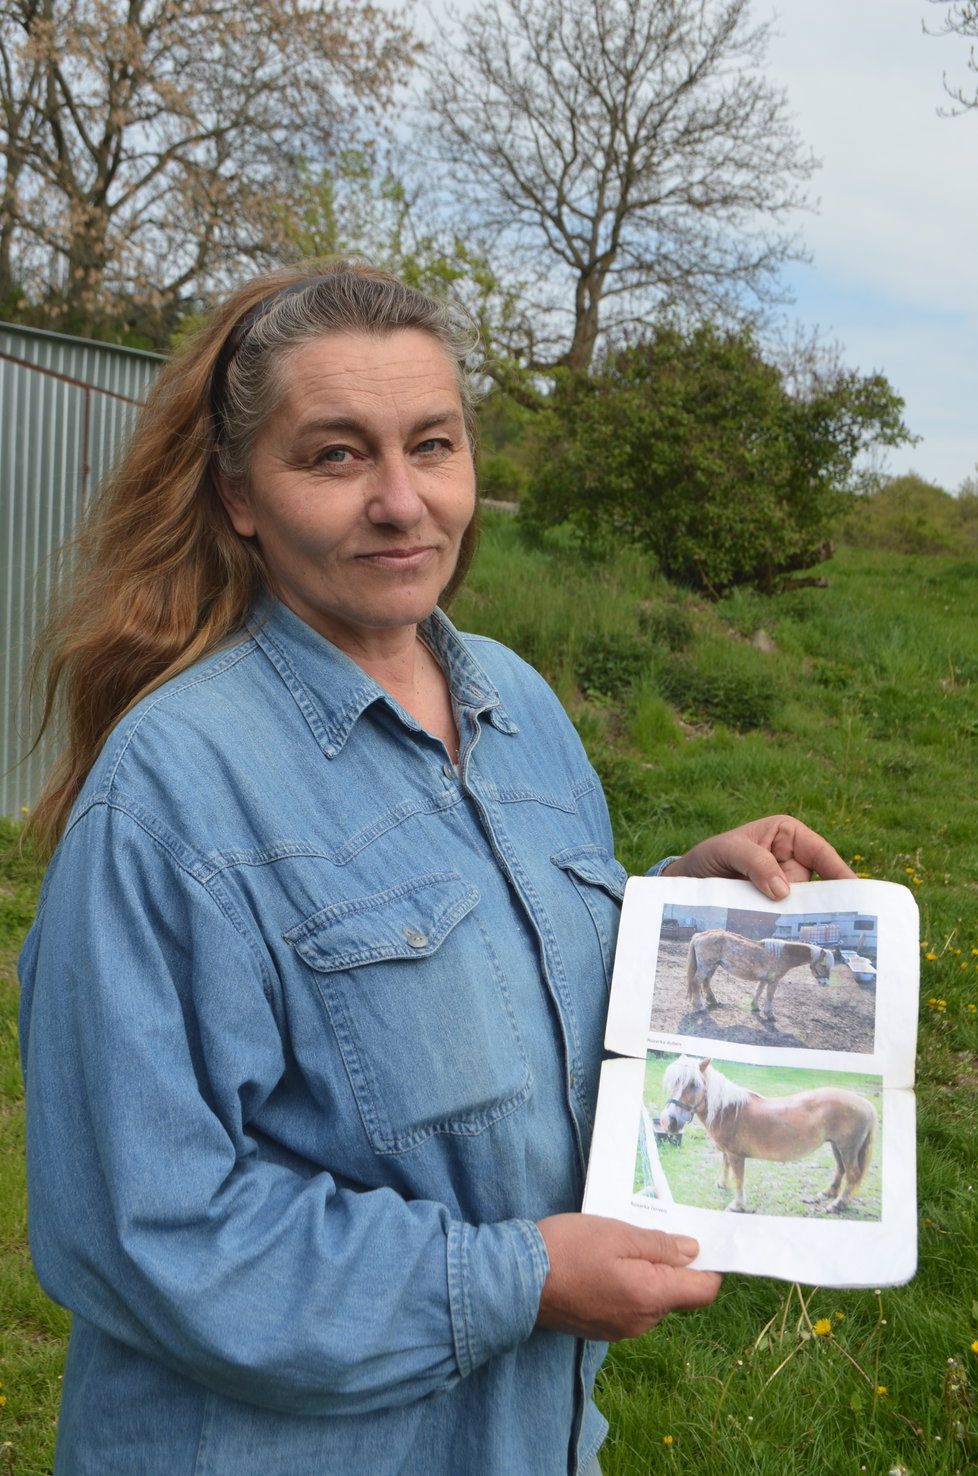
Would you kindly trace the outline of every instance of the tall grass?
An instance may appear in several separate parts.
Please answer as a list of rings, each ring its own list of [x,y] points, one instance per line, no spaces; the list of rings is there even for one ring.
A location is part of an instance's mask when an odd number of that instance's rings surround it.
[[[489,517],[480,559],[452,614],[460,625],[513,644],[547,675],[562,697],[605,782],[623,862],[633,871],[753,815],[787,808],[830,836],[859,872],[911,884],[921,907],[924,945],[919,1065],[920,1271],[910,1286],[874,1293],[796,1290],[762,1278],[730,1277],[710,1310],[668,1319],[648,1336],[615,1348],[600,1379],[599,1400],[613,1427],[601,1464],[613,1476],[691,1468],[710,1476],[747,1472],[956,1472],[977,1469],[978,1266],[978,561],[845,549],[830,569],[831,587],[767,599],[742,592],[713,607],[672,590],[634,550],[591,561],[553,536],[527,543],[512,519]],[[33,1476],[49,1471],[66,1316],[43,1298],[31,1274],[25,1246],[21,1093],[16,1063],[14,956],[32,910],[38,870],[18,857],[9,826],[0,835],[0,1349],[0,1473]],[[775,649],[752,644],[762,629]]]

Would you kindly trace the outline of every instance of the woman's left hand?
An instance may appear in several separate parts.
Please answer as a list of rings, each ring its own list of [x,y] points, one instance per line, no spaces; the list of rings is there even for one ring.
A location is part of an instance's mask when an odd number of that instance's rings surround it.
[[[788,896],[791,882],[808,881],[814,871],[823,879],[853,878],[855,874],[826,840],[801,822],[788,815],[777,815],[750,822],[700,843],[670,865],[661,875],[700,877],[745,878],[776,902]]]

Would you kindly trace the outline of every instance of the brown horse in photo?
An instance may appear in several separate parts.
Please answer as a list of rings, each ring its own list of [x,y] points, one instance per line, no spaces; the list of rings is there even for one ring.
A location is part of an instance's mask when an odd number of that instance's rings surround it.
[[[760,1012],[761,1018],[773,1021],[773,996],[780,979],[792,969],[807,964],[820,984],[828,981],[834,960],[832,952],[817,945],[799,941],[771,938],[754,941],[724,929],[711,929],[693,935],[690,940],[687,961],[687,994],[695,1011],[717,1007],[718,1003],[711,986],[712,977],[721,965],[729,972],[757,986],[750,1009]],[[761,995],[767,989],[767,1011],[761,1008]]]
[[[695,1113],[724,1157],[719,1188],[728,1189],[733,1178],[734,1198],[725,1208],[732,1211],[746,1212],[743,1188],[745,1162],[748,1157],[785,1162],[801,1159],[829,1141],[836,1161],[836,1174],[826,1193],[831,1200],[825,1211],[833,1214],[845,1209],[864,1177],[872,1157],[877,1117],[871,1101],[844,1088],[822,1087],[778,1098],[768,1098],[734,1083],[712,1066],[711,1061],[682,1056],[671,1063],[663,1076],[663,1088],[669,1098],[660,1115],[660,1126],[669,1133],[681,1132]]]

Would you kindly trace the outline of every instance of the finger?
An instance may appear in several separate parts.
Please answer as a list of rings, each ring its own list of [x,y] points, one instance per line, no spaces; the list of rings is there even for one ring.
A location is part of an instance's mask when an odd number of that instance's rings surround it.
[[[648,1282],[650,1302],[662,1307],[663,1311],[676,1310],[693,1310],[710,1304],[715,1299],[724,1278],[718,1273],[711,1271],[698,1271],[660,1266],[652,1271]]]
[[[694,1238],[683,1235],[676,1235],[656,1230],[645,1230],[632,1227],[627,1254],[631,1258],[639,1259],[670,1268],[683,1268],[699,1254],[699,1244]]]
[[[800,822],[794,822],[795,830],[791,840],[791,860],[807,871],[806,881],[814,871],[823,879],[852,879],[856,875],[826,839]]]
[[[730,871],[745,877],[759,890],[774,901],[782,901],[790,892],[790,883],[778,860],[767,847],[750,840],[743,836],[737,836],[727,853]]]
[[[707,1306],[714,1301],[722,1284],[723,1278],[718,1272],[682,1270],[673,1272],[674,1283],[671,1300],[673,1310],[693,1310]]]

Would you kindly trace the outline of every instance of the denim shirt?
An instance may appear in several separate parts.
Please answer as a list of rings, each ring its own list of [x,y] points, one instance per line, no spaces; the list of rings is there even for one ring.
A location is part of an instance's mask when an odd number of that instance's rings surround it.
[[[603,1348],[534,1326],[549,1261],[535,1219],[580,1208],[624,871],[616,861],[602,789],[558,700],[535,672],[497,642],[460,634],[438,610],[420,629],[448,677],[461,743],[460,764],[362,670],[279,603],[265,599],[240,639],[146,697],[113,731],[88,779],[45,880],[37,918],[22,955],[22,1041],[26,1075],[31,1249],[43,1287],[74,1313],[59,1431],[57,1473],[294,1476],[347,1472],[490,1476],[576,1472],[590,1464],[606,1426],[588,1397]]]

